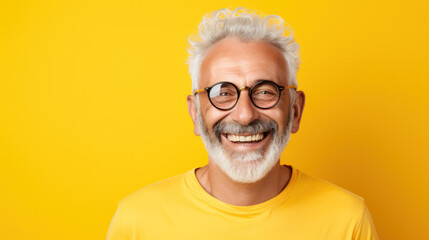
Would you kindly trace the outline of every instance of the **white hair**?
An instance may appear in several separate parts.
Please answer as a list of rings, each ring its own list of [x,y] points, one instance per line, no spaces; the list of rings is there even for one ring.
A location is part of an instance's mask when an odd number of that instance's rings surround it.
[[[192,80],[192,90],[198,89],[198,82],[200,74],[200,67],[206,53],[215,43],[228,37],[237,37],[243,41],[264,41],[270,43],[279,48],[286,61],[287,79],[289,85],[297,85],[297,71],[301,62],[299,55],[299,45],[295,41],[292,28],[280,17],[275,15],[270,15],[266,16],[251,10],[239,7],[234,10],[227,9],[223,9],[207,14],[203,19],[198,28],[198,34],[191,35],[188,39],[190,46],[188,47],[189,59],[188,57],[189,70]]]

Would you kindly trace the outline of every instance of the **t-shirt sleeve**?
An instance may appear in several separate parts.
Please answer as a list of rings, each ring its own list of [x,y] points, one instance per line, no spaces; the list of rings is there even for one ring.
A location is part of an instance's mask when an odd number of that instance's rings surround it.
[[[360,219],[354,229],[353,240],[378,240],[378,236],[371,216],[366,204],[363,204],[363,208],[362,215]]]
[[[124,216],[124,212],[120,204],[119,205],[114,215],[109,227],[107,235],[106,240],[123,240],[130,239],[127,233],[127,228],[126,230],[127,225],[124,220],[125,220]]]

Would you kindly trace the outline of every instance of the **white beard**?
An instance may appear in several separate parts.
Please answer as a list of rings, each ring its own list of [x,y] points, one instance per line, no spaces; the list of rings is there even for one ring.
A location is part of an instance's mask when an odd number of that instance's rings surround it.
[[[277,131],[271,131],[272,139],[268,148],[265,152],[261,150],[245,152],[236,152],[228,153],[223,147],[218,137],[209,133],[207,128],[204,123],[201,113],[199,103],[199,99],[196,99],[197,117],[198,127],[205,146],[209,155],[215,164],[229,177],[236,182],[245,183],[254,183],[261,179],[277,164],[284,149],[289,141],[292,125],[293,117],[293,108],[290,109],[289,114],[289,120],[284,133],[280,134],[277,126]]]

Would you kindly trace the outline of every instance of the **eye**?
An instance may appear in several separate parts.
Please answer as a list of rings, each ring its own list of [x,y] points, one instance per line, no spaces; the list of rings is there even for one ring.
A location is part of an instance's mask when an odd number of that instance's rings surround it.
[[[217,96],[222,97],[232,97],[236,96],[236,91],[233,90],[235,89],[223,88],[217,93]]]
[[[253,94],[257,95],[275,95],[275,93],[271,91],[261,90],[262,91],[258,91]]]

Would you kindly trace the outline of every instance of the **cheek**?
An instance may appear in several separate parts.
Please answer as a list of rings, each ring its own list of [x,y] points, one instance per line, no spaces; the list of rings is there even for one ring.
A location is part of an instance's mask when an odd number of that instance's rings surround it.
[[[279,102],[276,107],[277,107],[278,111],[281,112],[282,116],[287,119],[288,119],[289,112],[290,108],[289,98],[287,97],[283,97]]]
[[[287,96],[282,96],[278,103],[275,107],[276,108],[280,110],[287,111],[289,107],[289,95],[285,95]]]
[[[268,117],[276,122],[279,128],[279,132],[284,132],[284,131],[286,128],[289,121],[289,112],[288,105],[282,104],[281,105],[279,101],[279,104],[268,113],[267,114]]]
[[[202,108],[202,113],[203,119],[207,128],[211,132],[215,124],[222,120],[228,116],[229,112],[222,111],[217,109],[212,106],[206,106],[206,108]]]

